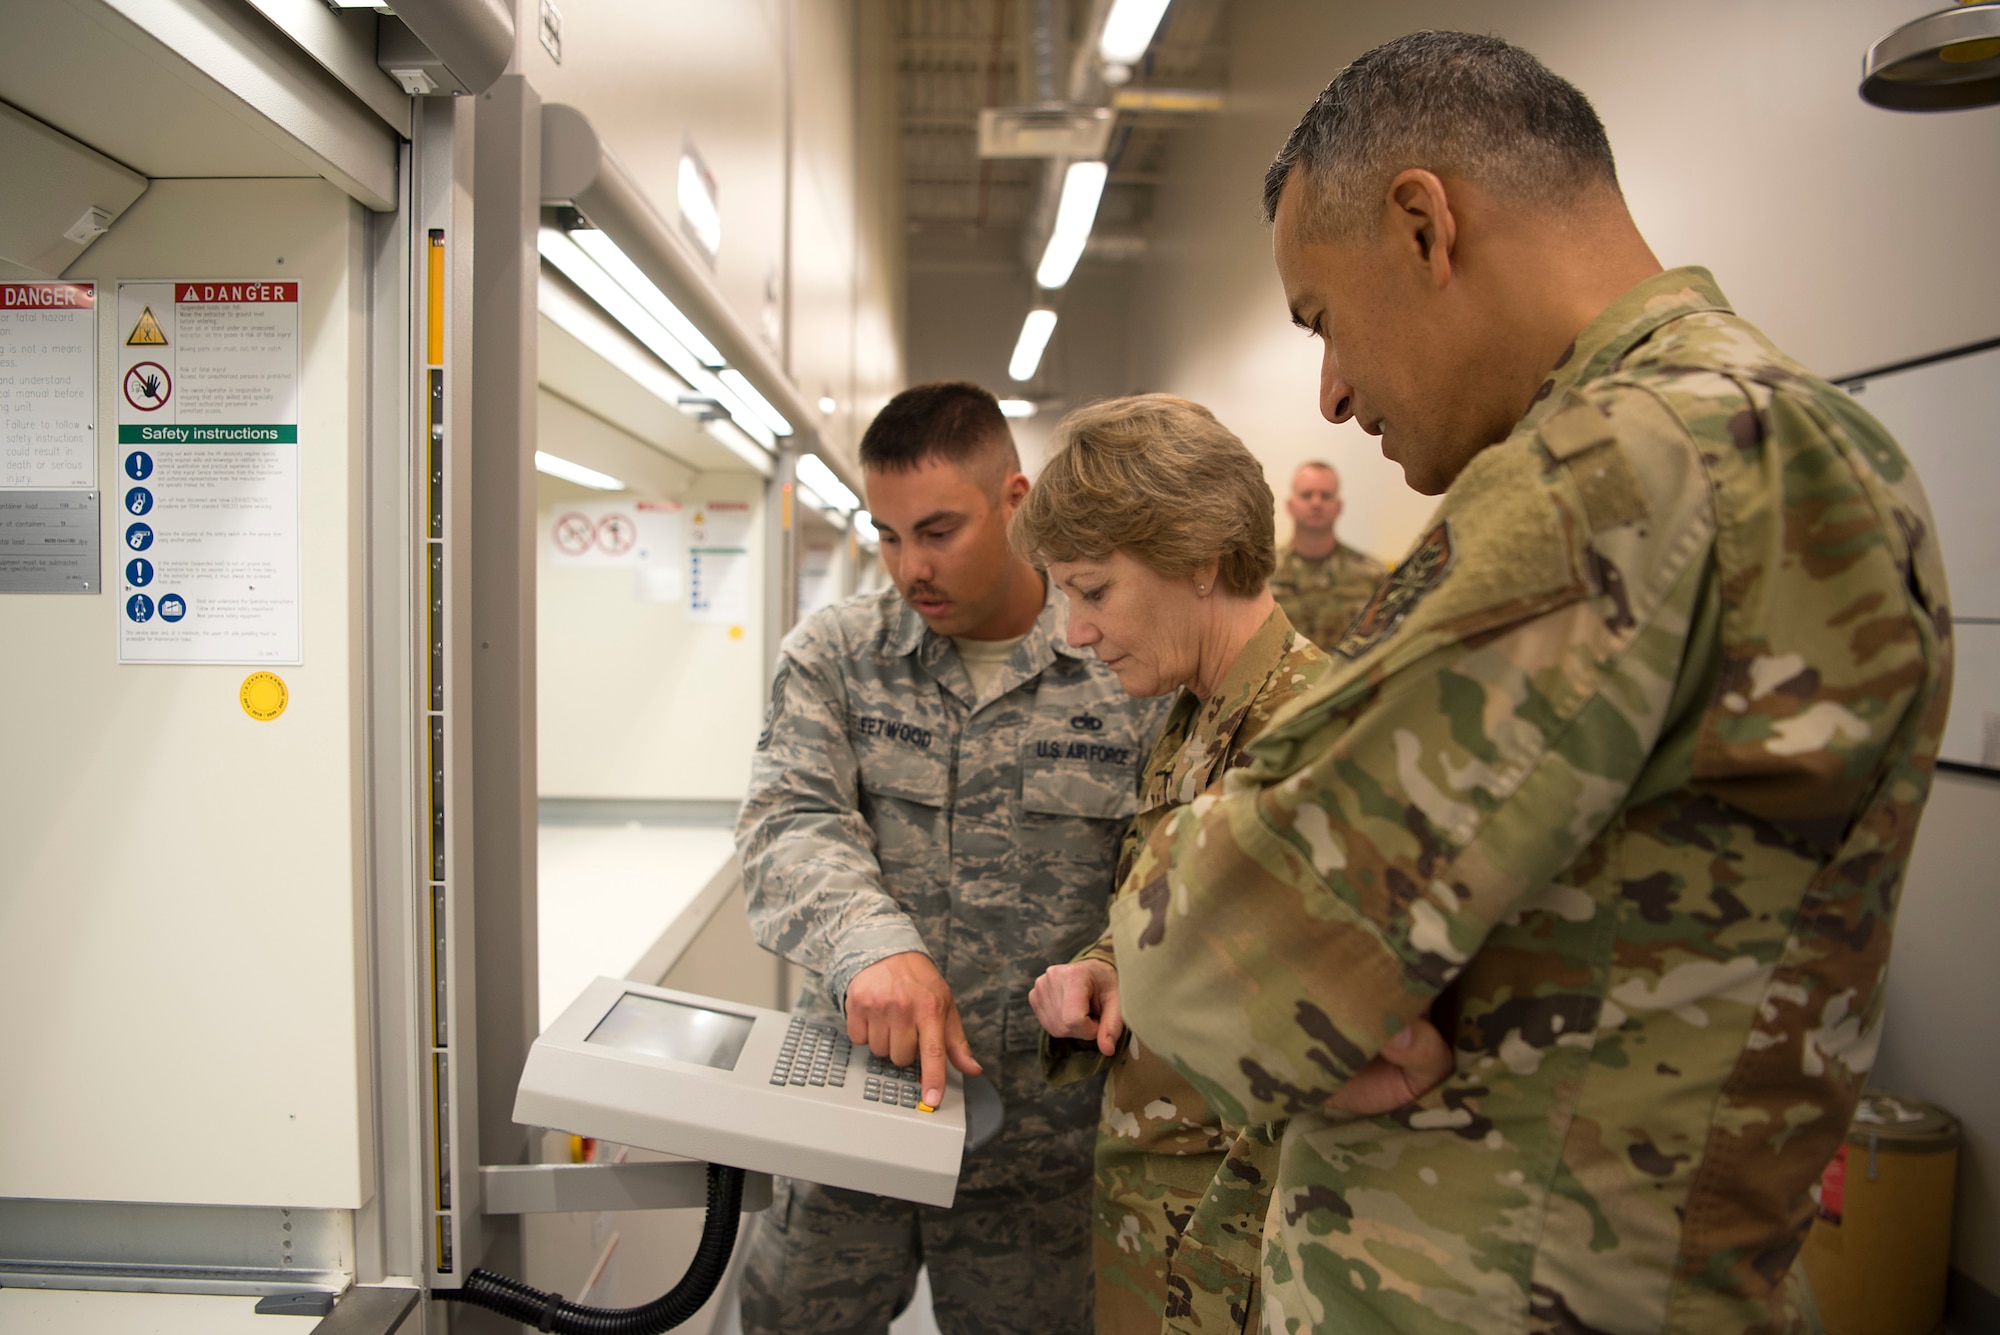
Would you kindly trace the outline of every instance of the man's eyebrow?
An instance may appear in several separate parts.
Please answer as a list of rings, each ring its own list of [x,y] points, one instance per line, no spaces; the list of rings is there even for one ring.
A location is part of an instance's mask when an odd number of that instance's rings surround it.
[[[965,516],[964,512],[949,510],[942,510],[928,514],[917,520],[910,526],[911,532],[915,533],[944,523],[964,520]]]

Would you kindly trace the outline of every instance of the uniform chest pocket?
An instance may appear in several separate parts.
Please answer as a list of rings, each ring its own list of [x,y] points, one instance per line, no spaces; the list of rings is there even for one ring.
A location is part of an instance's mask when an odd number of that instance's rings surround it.
[[[1126,821],[1136,810],[1139,771],[1145,762],[1147,740],[1141,736],[1133,711],[1122,699],[1113,703],[1072,687],[1068,691],[1045,684],[1022,745],[1022,811],[1036,815]]]
[[[923,721],[866,717],[855,719],[851,734],[857,760],[861,788],[869,795],[936,807],[945,807],[950,794],[949,739]]]

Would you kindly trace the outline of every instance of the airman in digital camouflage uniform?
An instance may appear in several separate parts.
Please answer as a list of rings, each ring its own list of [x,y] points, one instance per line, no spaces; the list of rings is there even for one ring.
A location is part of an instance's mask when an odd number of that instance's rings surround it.
[[[1271,592],[1296,628],[1315,645],[1333,645],[1388,572],[1381,562],[1337,540],[1336,523],[1342,511],[1339,473],[1328,463],[1315,460],[1301,464],[1295,471],[1285,506],[1293,524],[1293,540],[1277,552],[1277,564],[1270,581]]]
[[[1600,123],[1581,93],[1498,39],[1424,32],[1378,47],[1341,73],[1308,113],[1266,178],[1275,257],[1295,318],[1323,339],[1322,412],[1359,421],[1442,508],[1334,652],[1332,677],[1253,745],[1252,764],[1156,833],[1134,869],[1144,888],[1112,909],[1126,1023],[1236,1123],[1289,1116],[1265,1235],[1263,1321],[1270,1331],[1791,1332],[1818,1326],[1796,1254],[1811,1217],[1810,1190],[1841,1140],[1875,1052],[1894,911],[1946,714],[1951,660],[1944,577],[1923,490],[1894,441],[1852,401],[1775,349],[1697,268],[1662,272],[1625,211]],[[1456,1043],[1456,1070],[1432,1093],[1388,1116],[1342,1119],[1319,1111],[1345,1080],[1426,1007]]]
[[[1108,672],[1063,639],[1064,599],[1006,546],[1006,522],[1029,489],[995,399],[972,385],[930,385],[899,394],[871,424],[861,447],[866,489],[894,590],[851,598],[819,612],[786,637],[737,835],[751,922],[759,941],[810,971],[796,1006],[902,1065],[920,1061],[925,1100],[938,1103],[947,1061],[994,1080],[1007,1109],[1003,1134],[967,1159],[949,1211],[781,1179],[773,1204],[749,1229],[742,1314],[746,1332],[881,1332],[914,1288],[919,1265],[928,1266],[936,1318],[948,1335],[1091,1330],[1088,1212],[1097,1085],[1054,1091],[1042,1080],[1029,987],[1048,960],[1067,958],[1100,930],[1120,837],[1134,808],[1137,772],[1157,733],[1164,703],[1130,701]]]

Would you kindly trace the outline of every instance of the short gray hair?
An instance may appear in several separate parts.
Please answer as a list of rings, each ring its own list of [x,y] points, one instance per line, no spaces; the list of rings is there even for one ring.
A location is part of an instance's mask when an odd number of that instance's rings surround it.
[[[1406,35],[1368,51],[1339,73],[1307,111],[1266,173],[1263,192],[1264,220],[1274,222],[1281,194],[1296,172],[1314,191],[1303,203],[1303,240],[1373,234],[1387,185],[1399,172],[1415,167],[1472,181],[1510,203],[1542,208],[1564,205],[1590,189],[1618,189],[1614,161],[1602,123],[1584,94],[1525,51],[1498,38],[1458,32],[1425,31]]]

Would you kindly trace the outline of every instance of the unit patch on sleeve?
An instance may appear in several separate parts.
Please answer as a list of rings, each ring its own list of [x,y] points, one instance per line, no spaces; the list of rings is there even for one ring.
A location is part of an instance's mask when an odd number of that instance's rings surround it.
[[[1414,606],[1445,577],[1453,565],[1454,551],[1448,519],[1435,526],[1412,552],[1377,589],[1335,647],[1334,653],[1351,660],[1367,652],[1391,634]]]

